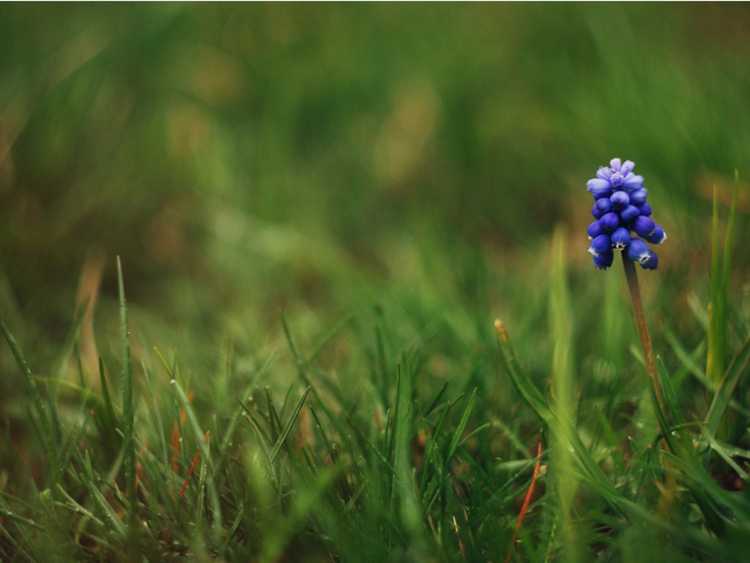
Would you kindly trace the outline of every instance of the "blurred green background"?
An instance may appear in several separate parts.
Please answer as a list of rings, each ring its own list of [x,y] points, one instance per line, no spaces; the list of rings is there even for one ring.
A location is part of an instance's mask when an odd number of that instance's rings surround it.
[[[561,223],[568,233],[568,256],[584,354],[587,330],[597,330],[603,285],[623,280],[591,269],[585,233],[590,203],[584,182],[613,155],[634,160],[647,181],[656,215],[670,234],[659,273],[643,276],[656,324],[665,318],[682,334],[700,331],[688,309],[689,293],[705,291],[711,194],[715,186],[720,202],[729,202],[735,168],[740,172],[740,230],[733,288],[742,288],[750,262],[743,246],[750,200],[746,175],[750,141],[750,11],[746,5],[65,5],[3,5],[0,15],[0,307],[23,343],[39,358],[68,330],[76,305],[96,296],[95,322],[102,355],[115,313],[115,255],[122,256],[136,331],[145,341],[179,349],[183,358],[213,366],[217,347],[228,338],[256,347],[281,338],[279,318],[285,310],[303,335],[318,334],[348,315],[377,306],[440,311],[448,302],[490,321],[497,313],[533,332],[543,325],[548,236]]]

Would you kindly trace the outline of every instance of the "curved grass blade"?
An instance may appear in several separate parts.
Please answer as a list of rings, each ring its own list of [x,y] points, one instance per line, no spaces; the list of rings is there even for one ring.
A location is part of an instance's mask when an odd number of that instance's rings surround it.
[[[495,319],[494,325],[501,354],[501,358],[506,371],[510,377],[513,384],[519,393],[540,419],[542,422],[547,423],[552,420],[552,414],[546,400],[541,392],[527,376],[523,373],[517,360],[505,325],[499,319]]]

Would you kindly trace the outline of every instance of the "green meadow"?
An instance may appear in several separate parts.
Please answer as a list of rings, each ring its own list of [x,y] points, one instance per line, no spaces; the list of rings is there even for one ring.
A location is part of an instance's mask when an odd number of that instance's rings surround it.
[[[114,561],[339,562],[740,562],[750,550],[750,108],[750,8],[745,4],[66,4],[0,5],[0,562]],[[610,270],[596,270],[587,251],[592,199],[585,182],[613,157],[634,160],[656,216],[668,234],[655,271],[637,270],[644,315],[653,345],[656,368],[650,372],[619,254]]]

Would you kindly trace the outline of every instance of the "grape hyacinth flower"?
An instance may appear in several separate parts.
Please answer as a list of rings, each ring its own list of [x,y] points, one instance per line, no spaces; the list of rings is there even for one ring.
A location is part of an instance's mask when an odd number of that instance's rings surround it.
[[[658,266],[658,256],[647,244],[659,245],[667,238],[664,229],[653,220],[651,207],[647,201],[647,194],[643,177],[634,173],[635,163],[631,161],[613,158],[607,166],[599,168],[595,177],[587,181],[587,188],[594,200],[592,211],[595,221],[588,226],[587,231],[590,241],[589,251],[592,255],[596,269],[608,269],[612,264],[615,251],[620,251],[633,307],[636,325],[643,348],[646,367],[658,406],[663,407],[663,393],[656,369],[651,339],[645,318],[636,271],[635,263],[648,270],[655,270]]]
[[[595,220],[587,229],[591,244],[588,251],[592,254],[594,264],[597,269],[606,269],[612,264],[614,251],[621,251],[624,260],[639,263],[643,269],[656,269],[658,265],[658,256],[646,243],[657,245],[662,243],[667,237],[664,229],[651,218],[652,209],[647,200],[647,194],[643,177],[633,172],[635,165],[633,161],[613,158],[608,165],[599,168],[595,177],[587,181],[587,188],[594,198],[592,213]]]

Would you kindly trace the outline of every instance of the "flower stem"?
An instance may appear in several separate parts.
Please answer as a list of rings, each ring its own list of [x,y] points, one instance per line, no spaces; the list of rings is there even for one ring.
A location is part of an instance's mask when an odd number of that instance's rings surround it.
[[[646,370],[651,382],[652,387],[659,407],[663,412],[663,395],[660,381],[657,372],[653,352],[652,342],[643,309],[639,284],[634,262],[627,259],[623,252],[622,257],[625,274],[633,307],[635,323],[641,342],[643,348]]]

